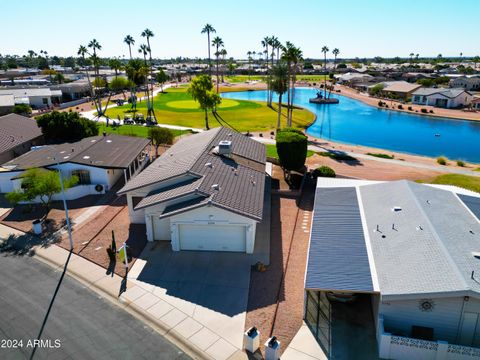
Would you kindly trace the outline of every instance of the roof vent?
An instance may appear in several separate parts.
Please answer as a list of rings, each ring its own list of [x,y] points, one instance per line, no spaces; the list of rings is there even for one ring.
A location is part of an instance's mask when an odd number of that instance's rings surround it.
[[[213,168],[213,166],[211,162],[207,162],[206,164],[205,162],[205,167]]]
[[[220,188],[219,184],[214,184],[210,187],[215,190],[219,190]]]
[[[83,156],[83,159],[88,159],[91,157],[89,156]]]
[[[228,140],[222,140],[221,142],[220,140],[218,147],[218,151],[219,155],[221,155],[229,157],[231,156],[231,148],[232,142]]]
[[[417,232],[418,231],[419,231],[423,230],[423,227],[419,225],[416,227]]]
[[[394,206],[392,209],[393,212],[398,212],[402,210],[403,209],[399,206]]]
[[[480,259],[480,252],[472,252],[472,254],[471,252],[472,256],[478,259]]]
[[[113,140],[108,140],[110,139],[106,140],[107,143],[111,143],[112,141]]]

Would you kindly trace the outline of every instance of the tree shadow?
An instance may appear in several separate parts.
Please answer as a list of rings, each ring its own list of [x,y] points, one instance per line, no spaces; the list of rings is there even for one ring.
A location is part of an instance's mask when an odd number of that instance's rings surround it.
[[[14,256],[34,256],[35,252],[34,247],[40,246],[44,248],[48,247],[61,241],[61,236],[57,234],[46,234],[42,236],[37,236],[29,233],[25,233],[27,234],[17,235],[12,234],[6,239],[0,243],[0,253],[7,255]]]

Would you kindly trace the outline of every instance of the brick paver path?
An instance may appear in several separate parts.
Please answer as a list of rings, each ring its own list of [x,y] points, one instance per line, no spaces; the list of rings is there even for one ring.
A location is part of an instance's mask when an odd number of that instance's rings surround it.
[[[252,271],[251,277],[249,299],[246,321],[246,328],[256,326],[261,334],[261,347],[263,351],[263,344],[273,333],[282,343],[282,351],[286,348],[302,325],[303,314],[304,282],[311,216],[314,197],[314,182],[308,182],[305,187],[300,199],[279,194],[272,194],[272,201],[270,264],[264,273]]]

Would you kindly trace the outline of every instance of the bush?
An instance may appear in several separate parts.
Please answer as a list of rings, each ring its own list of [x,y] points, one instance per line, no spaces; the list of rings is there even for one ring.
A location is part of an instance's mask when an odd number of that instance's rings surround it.
[[[32,108],[27,104],[16,104],[13,109],[13,113],[25,116],[30,116],[32,112]]]
[[[379,107],[382,107],[384,103],[381,101],[379,101],[378,104]]]
[[[323,177],[336,177],[336,175],[335,171],[331,168],[327,166],[320,166],[314,170],[312,174],[314,178]]]
[[[304,166],[307,154],[307,137],[300,130],[291,128],[287,128],[283,129],[278,129],[276,136],[276,145],[280,163],[283,168],[288,171],[293,170],[299,170]]]
[[[403,110],[403,108],[402,104],[399,104],[398,107],[398,109]]]
[[[390,155],[382,153],[372,153],[368,152],[367,155],[380,158],[389,159],[394,159],[394,155]]]
[[[443,157],[438,157],[437,159],[437,163],[441,165],[447,165],[447,162],[445,158]]]
[[[432,109],[428,111],[430,112],[428,113],[432,113],[433,115],[434,111]]]
[[[82,117],[76,112],[61,112],[53,111],[53,112],[42,115],[37,118],[38,127],[39,125],[45,138],[49,142],[71,142],[78,141],[86,137],[94,136],[98,135],[99,130],[96,122],[90,120]]]
[[[408,109],[409,111],[413,111],[413,110],[412,106],[409,106]]]
[[[422,108],[421,111],[423,113],[428,113],[428,110],[424,108]]]
[[[461,160],[457,160],[457,162],[456,160],[457,166],[461,167],[465,167],[465,162]]]

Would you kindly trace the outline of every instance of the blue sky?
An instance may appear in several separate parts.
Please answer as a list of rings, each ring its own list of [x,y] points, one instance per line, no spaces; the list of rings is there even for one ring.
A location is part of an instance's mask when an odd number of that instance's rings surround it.
[[[340,57],[407,56],[412,52],[425,56],[457,56],[461,52],[466,56],[480,55],[479,28],[480,0],[404,0],[400,1],[378,0],[272,0],[210,1],[178,0],[174,1],[132,0],[85,0],[76,2],[52,0],[24,0],[20,2],[2,1],[2,19],[0,23],[0,54],[25,54],[29,48],[37,52],[41,49],[63,56],[75,55],[79,45],[88,43],[89,39],[96,38],[103,46],[101,54],[105,56],[128,56],[128,50],[123,41],[124,35],[131,34],[136,39],[136,48],[145,40],[139,36],[142,30],[148,26],[156,34],[151,43],[154,57],[167,58],[179,56],[206,57],[206,37],[199,32],[205,23],[211,23],[223,39],[229,56],[246,58],[246,51],[261,51],[260,41],[264,36],[275,34],[282,42],[289,40],[302,49],[305,57],[323,57],[320,50],[323,45],[340,48]]]

